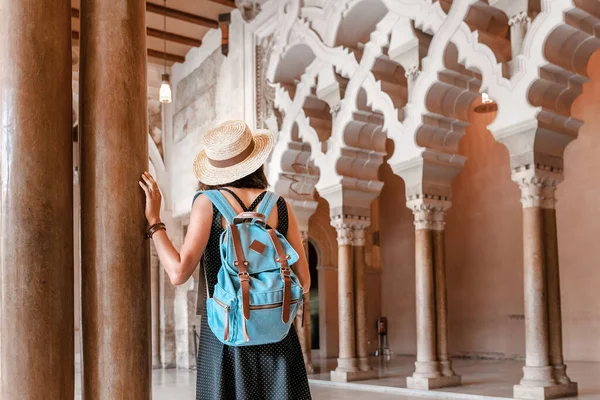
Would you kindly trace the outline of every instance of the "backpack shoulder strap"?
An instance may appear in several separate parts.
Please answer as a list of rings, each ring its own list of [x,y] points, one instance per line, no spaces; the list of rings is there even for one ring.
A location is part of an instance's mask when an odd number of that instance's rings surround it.
[[[236,215],[235,211],[233,209],[222,193],[216,190],[212,190],[206,191],[197,192],[194,197],[194,201],[200,194],[206,195],[213,204],[219,211],[228,223],[231,224],[233,221]]]
[[[272,192],[267,191],[260,204],[258,207],[257,212],[264,215],[266,220],[268,219],[273,209],[279,200],[280,196]]]

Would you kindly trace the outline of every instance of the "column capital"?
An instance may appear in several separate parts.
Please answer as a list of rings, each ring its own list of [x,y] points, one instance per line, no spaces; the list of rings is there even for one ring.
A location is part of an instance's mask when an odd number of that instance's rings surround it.
[[[521,191],[521,201],[523,208],[541,207],[547,209],[554,209],[556,201],[555,194],[557,185],[563,180],[562,170],[555,168],[538,164],[535,166],[524,166],[513,169],[511,179],[518,184]]]
[[[355,246],[359,246],[364,247],[366,242],[366,240],[367,226],[361,226],[363,227],[358,227],[353,230],[353,245]]]
[[[425,197],[421,197],[409,198],[407,201],[407,207],[414,213],[414,224],[416,230],[424,229],[437,230],[441,231],[444,230],[445,221],[444,223],[445,212],[450,208],[451,203],[448,199],[435,198],[426,195]]]
[[[338,236],[337,235],[338,245],[357,245],[355,241],[360,241],[360,237],[366,237],[364,232],[370,223],[370,218],[362,216],[340,215],[336,215],[331,218],[331,225],[336,229]],[[363,246],[364,244],[364,238],[363,240]]]
[[[528,15],[524,10],[513,15],[509,18],[508,23],[509,26],[518,25],[528,24],[532,21],[531,20]]]

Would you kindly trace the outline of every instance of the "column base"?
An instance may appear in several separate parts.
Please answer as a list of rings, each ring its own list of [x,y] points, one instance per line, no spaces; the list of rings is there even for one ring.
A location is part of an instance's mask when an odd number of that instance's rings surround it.
[[[451,376],[425,377],[413,376],[407,378],[407,388],[414,389],[425,390],[429,390],[448,387],[460,386],[462,381],[461,376],[457,375],[453,375]]]
[[[311,362],[305,364],[306,373],[309,374],[313,374],[314,372],[314,368]]]
[[[369,363],[369,361],[367,357],[362,357],[358,359],[358,363],[360,371],[366,372],[370,371],[374,370],[373,369]]]
[[[454,371],[452,366],[452,362],[450,360],[446,361],[440,361],[440,371],[442,376],[450,377],[453,376],[458,376]]]
[[[335,370],[330,372],[331,381],[336,382],[347,382],[365,380],[376,379],[378,376],[375,370],[372,369],[368,371],[354,370],[356,371],[341,371]]]
[[[571,383],[571,379],[567,376],[566,371],[566,365],[562,364],[560,365],[554,365],[553,367],[554,377],[557,382],[557,383],[567,385]]]
[[[578,385],[574,381],[567,384],[555,384],[548,386],[546,386],[514,385],[513,395],[515,399],[526,399],[541,400],[577,396],[578,392]]]

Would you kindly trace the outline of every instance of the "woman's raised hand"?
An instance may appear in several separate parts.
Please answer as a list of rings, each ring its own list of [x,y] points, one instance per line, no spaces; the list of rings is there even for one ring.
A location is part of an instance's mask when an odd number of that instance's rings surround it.
[[[144,190],[146,197],[145,215],[150,225],[153,225],[160,222],[161,194],[156,182],[149,172],[144,172],[141,177],[143,179],[139,181],[140,187]]]

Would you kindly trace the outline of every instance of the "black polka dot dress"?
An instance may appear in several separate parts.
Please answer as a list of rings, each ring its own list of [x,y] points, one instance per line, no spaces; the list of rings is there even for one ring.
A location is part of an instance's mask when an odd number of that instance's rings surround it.
[[[280,342],[266,345],[236,347],[224,345],[215,336],[208,325],[206,311],[201,316],[201,334],[197,360],[196,400],[310,400],[311,396],[300,344],[295,328],[291,328],[287,337]],[[210,237],[204,256],[205,267],[209,293],[212,296],[221,264],[219,248],[219,239],[222,232],[222,215],[213,205],[213,221]],[[277,204],[279,232],[286,236],[288,229],[288,214],[285,200],[281,197]],[[246,207],[241,200],[234,195],[245,211],[253,211],[264,197],[263,192],[250,207]]]

